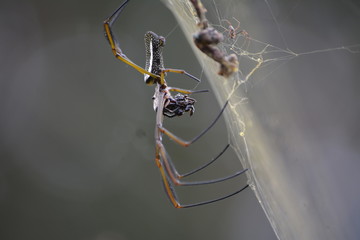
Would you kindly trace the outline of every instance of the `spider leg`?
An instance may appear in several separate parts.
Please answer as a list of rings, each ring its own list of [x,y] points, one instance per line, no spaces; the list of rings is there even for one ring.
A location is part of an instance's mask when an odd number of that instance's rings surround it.
[[[184,205],[180,205],[181,208],[187,208],[199,206],[205,205],[216,202],[229,198],[241,192],[246,189],[246,188],[250,186],[247,184],[242,188],[232,193],[219,198],[216,198],[214,199],[201,202],[189,204]]]
[[[236,28],[233,30],[237,31],[240,27],[240,21],[238,20],[234,17],[233,18],[238,24]]]
[[[201,82],[200,79],[199,79],[192,75],[188,73],[184,70],[180,69],[172,69],[166,68],[168,69],[163,69],[162,72],[169,72],[183,74],[194,80],[198,82]]]
[[[183,181],[180,179],[191,175],[205,168],[217,160],[227,149],[229,145],[228,145],[213,159],[209,162],[185,174],[179,174],[174,165],[172,161],[170,156],[167,153],[162,143],[159,147],[160,156],[162,160],[165,167],[166,172],[168,176],[173,183],[178,186],[191,186],[200,185],[211,184],[220,182],[225,181],[238,176],[246,172],[249,169],[245,169],[237,172],[231,175],[225,177],[214,179],[202,181]]]
[[[227,22],[228,26],[232,26],[232,25],[229,20],[225,19],[220,20],[223,21]]]
[[[169,170],[166,165],[168,162],[167,155],[164,147],[159,140],[156,145],[156,162],[161,174],[162,180],[165,190],[165,191],[171,202],[175,208],[187,208],[204,205],[223,200],[239,193],[245,189],[250,185],[247,184],[242,188],[230,194],[214,199],[201,202],[189,204],[181,204],[176,194],[171,175],[173,170]],[[200,185],[204,184],[215,183],[210,181],[196,182],[192,182],[196,184],[186,183],[182,184],[183,186],[190,185]],[[247,169],[240,172],[240,174],[236,174],[233,176],[228,177],[221,180],[222,181],[226,180],[239,175],[247,170]],[[164,162],[165,168],[163,165]]]
[[[251,38],[250,37],[249,33],[244,30],[240,30],[239,32],[236,32],[236,35],[241,34],[242,35],[247,39]]]
[[[184,94],[189,94],[198,93],[209,92],[209,90],[194,90],[196,91],[184,89],[172,87],[168,87],[169,92],[170,91],[173,91],[178,92]]]
[[[200,171],[213,163],[218,159],[219,159],[222,154],[227,150],[230,145],[228,143],[227,146],[214,158],[210,161],[206,163],[201,166],[196,168],[189,172],[184,174],[179,174],[174,165],[172,161],[170,156],[168,154],[164,148],[164,150],[166,154],[167,158],[164,158],[168,160],[169,161],[165,161],[165,163],[169,172],[172,171],[176,178],[179,179],[189,176],[195,173]]]
[[[122,11],[128,3],[131,0],[126,0],[111,16],[104,21],[104,27],[105,35],[111,47],[112,51],[112,52],[116,58],[124,62],[138,71],[143,74],[145,74],[149,75],[154,78],[159,79],[161,77],[150,72],[139,66],[130,60],[122,51],[119,45],[119,43],[112,31],[111,28],[113,24],[117,19]]]
[[[161,132],[166,135],[180,145],[186,147],[197,141],[199,139],[209,130],[213,127],[213,126],[218,120],[221,116],[225,109],[228,104],[228,101],[227,101],[221,110],[218,115],[208,127],[202,131],[199,135],[195,137],[191,140],[187,141],[180,138],[175,135],[165,128],[159,125],[158,127],[160,132]]]
[[[165,191],[171,202],[175,208],[180,208],[181,206],[176,195],[175,191],[173,187],[168,180],[164,167],[163,167],[159,152],[159,144],[161,144],[162,143],[157,143],[156,146],[156,156],[155,160],[160,172],[162,179],[163,184]]]
[[[230,144],[227,144],[223,150],[214,158],[210,161],[206,163],[201,166],[196,168],[189,172],[184,174],[180,174],[179,177],[182,178],[189,176],[200,171],[213,163],[229,148]],[[169,162],[172,163],[172,161]],[[176,168],[174,167],[173,167],[174,169]]]

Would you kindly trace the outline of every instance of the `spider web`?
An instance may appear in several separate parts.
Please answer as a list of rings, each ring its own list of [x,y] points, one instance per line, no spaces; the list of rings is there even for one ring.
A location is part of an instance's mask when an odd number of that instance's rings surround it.
[[[359,214],[351,217],[360,194],[343,190],[343,185],[354,180],[347,174],[339,176],[347,180],[339,182],[333,176],[337,169],[345,164],[349,171],[358,165],[353,164],[353,158],[358,159],[358,155],[351,154],[335,156],[331,150],[347,153],[348,147],[339,141],[335,132],[344,132],[344,136],[354,130],[336,126],[338,121],[332,114],[342,114],[341,107],[354,109],[359,99],[351,88],[343,88],[348,84],[357,84],[358,68],[355,63],[360,61],[360,33],[354,23],[359,21],[360,6],[351,1],[321,4],[308,1],[289,1],[285,2],[264,0],[260,1],[203,1],[210,24],[224,35],[224,40],[220,47],[226,54],[236,53],[240,64],[238,72],[228,79],[218,76],[218,65],[199,51],[192,43],[192,34],[198,31],[196,14],[188,1],[177,1],[167,0],[167,5],[173,12],[201,63],[216,96],[220,103],[230,100],[230,110],[226,113],[229,141],[244,167],[249,168],[248,175],[249,181],[276,234],[279,239],[292,239],[299,235],[303,239],[354,239],[359,237],[354,219],[359,222]],[[344,208],[342,196],[349,194],[355,199]],[[230,36],[230,25],[236,30],[236,36]],[[331,103],[337,103],[337,109],[331,110]],[[340,89],[350,94],[345,98]],[[350,113],[344,117],[350,119],[354,116]],[[339,100],[330,102],[331,96]],[[334,188],[342,190],[334,193]],[[323,108],[330,108],[322,113]],[[319,124],[319,131],[314,123]],[[350,152],[357,152],[356,147]]]

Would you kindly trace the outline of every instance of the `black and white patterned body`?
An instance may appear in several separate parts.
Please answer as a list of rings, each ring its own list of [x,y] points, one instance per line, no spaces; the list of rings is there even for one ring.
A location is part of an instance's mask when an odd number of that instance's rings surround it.
[[[161,36],[159,36],[153,32],[150,31],[145,34],[144,40],[145,38],[146,57],[146,61],[145,68],[147,71],[159,76],[161,72],[164,68],[163,58],[162,54],[162,50],[165,44],[165,38]],[[146,84],[153,84],[159,81],[156,79],[147,74],[144,74],[144,80]]]

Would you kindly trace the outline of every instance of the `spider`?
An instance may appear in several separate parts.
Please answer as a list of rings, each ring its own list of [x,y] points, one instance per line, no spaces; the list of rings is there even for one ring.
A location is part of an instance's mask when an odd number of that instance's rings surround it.
[[[235,37],[239,34],[243,35],[247,40],[249,38],[249,34],[244,30],[237,31],[240,29],[240,21],[233,17],[233,18],[238,24],[236,28],[234,28],[234,26],[226,19],[221,20],[224,21],[228,24],[228,28],[224,31],[227,32],[228,32],[228,37],[231,39],[235,39]]]
[[[177,116],[181,116],[188,111],[191,116],[195,110],[194,105],[196,100],[189,97],[188,94],[206,92],[208,90],[201,90],[195,91],[172,87],[168,86],[165,80],[165,75],[169,72],[183,74],[192,79],[199,82],[200,80],[192,75],[183,70],[177,69],[164,68],[162,53],[162,49],[165,44],[165,38],[150,31],[145,34],[146,60],[146,64],[145,68],[140,67],[129,59],[122,51],[118,42],[111,29],[116,20],[130,0],[126,0],[111,16],[104,21],[104,28],[106,37],[116,58],[124,62],[143,74],[145,83],[149,85],[155,85],[155,93],[153,97],[153,106],[156,113],[155,142],[155,161],[160,172],[165,191],[173,206],[177,208],[188,208],[207,204],[219,201],[235,195],[248,187],[248,185],[235,192],[215,199],[189,204],[181,204],[175,192],[175,186],[185,186],[209,184],[224,181],[242,174],[248,170],[245,169],[229,176],[211,180],[205,181],[186,182],[181,180],[183,178],[193,174],[205,168],[217,160],[228,148],[229,144],[214,158],[209,162],[185,174],[180,174],[176,169],[162,142],[163,133],[177,143],[185,147],[190,145],[202,137],[217,121],[221,116],[227,105],[227,101],[213,122],[197,136],[189,141],[185,141],[173,134],[163,126],[163,116],[171,118]],[[178,92],[176,96],[172,96],[171,92]]]

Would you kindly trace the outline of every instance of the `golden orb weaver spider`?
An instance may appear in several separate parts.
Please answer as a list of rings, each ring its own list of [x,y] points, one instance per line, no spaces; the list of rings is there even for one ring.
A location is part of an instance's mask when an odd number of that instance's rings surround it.
[[[111,16],[104,21],[104,25],[105,35],[111,47],[113,53],[116,58],[131,66],[144,75],[144,80],[146,84],[151,85],[156,84],[155,93],[153,97],[153,105],[156,112],[156,120],[155,137],[156,147],[155,160],[160,172],[165,191],[174,207],[179,208],[188,208],[207,204],[219,201],[230,197],[244,190],[248,185],[230,194],[214,199],[196,203],[188,204],[181,204],[179,201],[175,191],[174,185],[179,186],[188,186],[208,184],[224,181],[238,176],[248,170],[246,169],[226,177],[204,181],[187,182],[180,180],[183,178],[193,174],[205,168],[217,160],[228,148],[229,144],[213,159],[209,162],[185,174],[178,173],[162,142],[163,133],[182,146],[187,147],[202,137],[220,118],[228,103],[226,103],[212,123],[197,136],[189,141],[185,141],[175,135],[163,127],[163,116],[170,117],[180,116],[189,111],[192,116],[194,109],[195,99],[189,97],[187,94],[206,92],[208,90],[203,90],[195,91],[171,87],[168,86],[165,80],[165,74],[168,72],[183,74],[199,82],[200,80],[183,70],[164,68],[162,53],[162,49],[165,43],[165,38],[150,31],[145,34],[146,60],[146,64],[145,69],[132,62],[121,50],[118,42],[111,29],[112,26],[130,0],[126,0]],[[176,96],[171,95],[171,91],[178,92]]]

